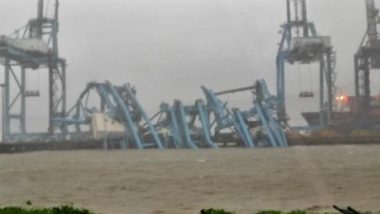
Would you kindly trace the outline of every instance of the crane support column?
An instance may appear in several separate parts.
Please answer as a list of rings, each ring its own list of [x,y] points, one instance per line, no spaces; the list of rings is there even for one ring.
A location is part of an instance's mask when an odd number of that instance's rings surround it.
[[[320,126],[323,127],[325,126],[325,116],[324,99],[324,92],[325,94],[324,87],[324,59],[322,55],[320,58],[320,89],[319,93],[320,99],[319,103],[320,105],[320,116],[319,123],[320,121]]]
[[[333,109],[333,103],[334,99],[333,94],[335,94],[335,92],[333,90],[333,86],[334,84],[332,80],[332,61],[331,56],[332,58],[332,54],[331,52],[327,52],[326,55],[326,66],[327,64],[326,71],[327,97],[327,102],[326,117],[327,122],[330,122],[331,120]],[[329,125],[328,123],[327,125]]]
[[[6,140],[9,138],[10,132],[10,111],[9,107],[10,99],[10,89],[9,85],[10,79],[10,62],[8,58],[6,58],[5,61],[4,65],[5,69],[5,75],[4,79],[5,83],[4,92],[4,102],[3,106],[4,116],[3,121],[4,119],[3,136],[4,134],[3,139]]]
[[[20,91],[21,103],[20,120],[20,130],[22,134],[25,134],[26,132],[26,90],[25,88],[26,84],[25,77],[26,79],[25,72],[26,72],[24,67],[22,65],[21,70],[21,78]]]

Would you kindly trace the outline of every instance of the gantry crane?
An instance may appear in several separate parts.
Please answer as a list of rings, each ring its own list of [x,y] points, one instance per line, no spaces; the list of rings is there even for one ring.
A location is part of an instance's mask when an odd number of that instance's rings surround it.
[[[58,53],[58,39],[57,37],[59,28],[58,15],[59,1],[55,0],[54,13],[52,17],[47,17],[43,14],[44,10],[44,0],[38,0],[38,4],[37,17],[29,20],[26,26],[16,30],[11,36],[0,36],[0,50],[1,64],[3,64],[5,69],[5,74],[3,88],[4,92],[3,107],[3,141],[23,141],[24,139],[31,138],[32,134],[28,134],[26,127],[26,111],[28,110],[26,99],[35,96],[39,96],[39,91],[28,91],[26,87],[26,73],[36,75],[38,69],[48,69],[49,105],[49,127],[48,129],[49,135],[53,134],[56,128],[53,121],[55,117],[61,117],[65,115],[66,97],[66,80],[65,73],[66,63],[65,59],[61,58]]]
[[[282,25],[282,38],[280,42],[276,59],[277,71],[277,95],[278,103],[277,108],[278,118],[287,125],[288,119],[286,108],[286,88],[285,77],[286,73],[285,68],[286,63],[292,64],[296,63],[305,64],[319,63],[319,96],[319,127],[325,127],[329,122],[334,105],[335,83],[335,74],[334,70],[335,60],[335,55],[331,43],[331,38],[326,36],[320,36],[316,31],[314,23],[308,21],[307,14],[306,0],[287,0],[287,22]],[[313,92],[302,92],[300,95],[309,97],[314,96]],[[327,93],[327,99],[324,98]]]
[[[370,72],[375,69],[380,69],[380,42],[378,30],[378,25],[380,24],[379,17],[379,11],[375,5],[375,0],[366,0],[367,28],[358,50],[354,57],[355,75],[355,93],[357,106],[358,118],[359,126],[363,128],[371,126],[370,110],[371,106],[371,97],[370,76]]]
[[[192,149],[203,148],[216,148],[228,145],[239,146],[251,148],[258,147],[288,147],[287,140],[283,129],[275,117],[275,110],[276,99],[270,93],[264,80],[257,80],[253,86],[236,89],[216,93],[205,87],[201,87],[206,99],[197,99],[194,105],[187,105],[179,100],[174,100],[173,105],[162,103],[158,112],[150,119],[138,100],[135,88],[128,83],[121,86],[115,86],[109,82],[101,83],[92,82],[88,84],[86,88],[81,94],[75,105],[68,111],[65,117],[55,119],[55,123],[64,128],[74,141],[89,141],[94,140],[103,141],[106,146],[112,142],[122,148],[135,148],[139,149],[152,148],[164,149],[169,148],[188,148]],[[250,91],[254,93],[253,106],[245,112],[237,108],[228,109],[227,104],[220,100],[219,96],[240,91]]]
[[[58,0],[55,0],[54,18],[44,17],[44,0],[38,0],[38,9],[37,18],[30,20],[26,26],[16,31],[12,37],[6,36],[0,36],[0,60],[5,68],[5,83],[0,85],[4,88],[3,111],[3,133],[4,141],[9,142],[74,140],[75,141],[104,140],[106,146],[108,139],[118,143],[120,147],[141,149],[148,148],[218,148],[220,143],[224,145],[231,143],[249,148],[258,147],[287,147],[287,140],[282,127],[275,116],[276,100],[270,93],[264,80],[257,80],[253,86],[215,93],[205,87],[201,87],[206,99],[198,99],[194,105],[185,105],[179,100],[175,100],[173,106],[162,102],[160,110],[154,118],[149,118],[136,96],[136,90],[129,84],[115,86],[109,82],[101,83],[92,82],[88,84],[73,107],[66,112],[66,84],[65,73],[66,61],[58,55]],[[39,69],[47,69],[49,76],[49,125],[48,132],[40,133],[29,133],[26,129],[26,97],[39,96],[39,91],[27,91],[26,86],[26,73],[32,73]],[[248,90],[253,93],[252,108],[246,111],[242,111],[238,108],[229,109],[226,103],[221,101],[219,96],[225,94]],[[95,91],[95,99],[90,99],[90,94]],[[99,101],[93,105],[94,100]]]

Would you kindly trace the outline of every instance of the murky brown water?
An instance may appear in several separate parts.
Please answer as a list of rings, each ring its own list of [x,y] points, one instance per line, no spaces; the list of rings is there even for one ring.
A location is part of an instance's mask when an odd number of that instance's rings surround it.
[[[63,152],[40,152],[10,155],[0,155],[0,206],[11,205],[22,205],[29,199],[37,206],[73,203],[78,206],[83,206],[103,214],[119,214],[132,213],[136,214],[153,213],[197,214],[201,208],[216,207],[247,213],[252,210],[265,209],[302,209],[316,206],[324,210],[333,204],[344,206],[350,205],[359,209],[380,210],[380,146],[333,146],[329,147],[296,147],[284,149],[229,149],[207,150],[178,150],[160,151],[156,150],[136,151],[85,151]]]

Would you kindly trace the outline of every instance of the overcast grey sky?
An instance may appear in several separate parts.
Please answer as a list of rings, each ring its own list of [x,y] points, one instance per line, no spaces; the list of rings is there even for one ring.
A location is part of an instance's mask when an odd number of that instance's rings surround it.
[[[285,0],[60,0],[60,32],[59,37],[60,55],[67,59],[68,105],[71,106],[88,81],[100,81],[109,80],[116,84],[130,82],[137,88],[140,101],[151,114],[158,110],[161,101],[171,102],[175,97],[192,104],[196,98],[203,97],[199,85],[205,85],[215,91],[254,84],[254,79],[265,78],[274,94],[275,90],[275,57],[279,40],[281,36],[278,32],[280,25],[286,21]],[[366,27],[364,0],[308,0],[309,20],[314,22],[320,34],[332,36],[334,48],[338,53],[338,86],[348,92],[353,92],[353,54],[357,49]],[[8,34],[36,15],[36,0],[0,0],[0,34]],[[317,90],[318,81],[309,82],[308,72],[301,73],[301,85],[299,82],[298,65],[288,69],[288,92],[294,96],[290,100],[292,107],[290,111],[296,122],[299,110],[316,110],[306,103],[311,100],[303,101],[296,98],[300,90]],[[47,75],[41,73],[39,78],[42,97],[29,102],[32,107],[28,111],[29,117],[37,119],[36,109],[42,109],[40,103],[47,100],[47,93],[44,89],[47,84]],[[227,96],[232,105],[247,107],[250,102],[250,94]],[[372,83],[379,85],[379,74],[372,79]],[[317,72],[313,72],[312,80],[317,78]],[[376,86],[374,91],[379,92],[380,87]],[[299,108],[293,108],[295,102]],[[300,70],[315,69],[312,67]]]

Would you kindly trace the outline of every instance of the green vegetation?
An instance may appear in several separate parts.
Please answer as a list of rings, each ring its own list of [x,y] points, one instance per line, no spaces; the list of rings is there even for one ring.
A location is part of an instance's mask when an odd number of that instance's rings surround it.
[[[201,214],[234,214],[236,213],[226,211],[222,209],[218,210],[219,209],[202,209],[200,213]]]
[[[257,214],[313,214],[313,213],[301,210],[297,210],[288,212],[284,212],[275,210],[263,210],[265,211],[261,211],[254,213]],[[217,210],[219,209],[204,209],[202,210],[201,210],[200,214],[236,214],[236,213],[223,210],[224,209]],[[327,213],[326,213],[324,214],[329,214]]]
[[[255,214],[313,214],[311,213],[306,211],[300,210],[296,210],[288,212],[285,212],[273,210],[269,210],[265,211],[260,211]]]
[[[0,208],[0,214],[94,214],[88,210],[84,209],[75,208],[71,206],[60,206],[62,207],[43,208],[37,209],[39,208],[32,208],[12,207],[8,207]]]
[[[95,213],[89,211],[89,210],[81,208],[75,208],[71,206],[65,205],[64,206],[47,208],[34,208],[12,207],[8,207],[0,208],[0,214],[93,214]],[[302,210],[297,210],[288,212],[284,212],[275,210],[263,210],[265,211],[260,211],[252,214],[316,214],[318,213],[309,212]],[[222,210],[224,209],[202,209],[199,214],[236,214],[238,213]],[[26,205],[32,205],[31,201],[27,201]],[[337,214],[335,213],[323,213],[326,214]],[[364,214],[368,214],[370,213],[366,213]]]
[[[304,210],[294,210],[289,212],[285,212],[276,210],[261,210],[263,211],[253,212],[251,213],[254,214],[341,214],[337,212],[335,213],[322,213],[312,212]],[[202,210],[201,210],[200,214],[238,214],[238,213],[226,211],[222,209],[218,210],[219,209],[204,209]],[[367,214],[380,214],[380,212],[370,212],[366,211],[368,212],[362,212],[360,213]]]

